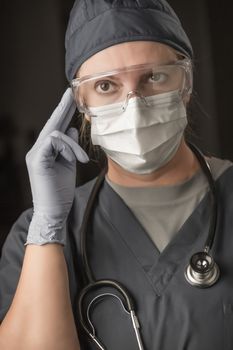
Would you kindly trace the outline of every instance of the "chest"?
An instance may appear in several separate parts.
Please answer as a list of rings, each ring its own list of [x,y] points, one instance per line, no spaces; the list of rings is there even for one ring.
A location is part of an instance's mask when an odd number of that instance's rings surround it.
[[[189,285],[184,277],[184,271],[192,254],[203,249],[209,226],[209,214],[208,198],[200,204],[196,211],[189,217],[176,236],[160,254],[141,226],[124,205],[115,205],[114,201],[108,206],[97,207],[89,223],[87,253],[90,265],[96,279],[110,279],[120,282],[126,289],[134,301],[145,349],[165,350],[176,349],[184,350],[209,349],[231,349],[233,344],[233,280],[233,260],[231,254],[233,246],[233,240],[230,234],[232,223],[228,214],[221,213],[219,218],[215,243],[213,249],[214,256],[220,267],[221,275],[219,282],[210,288],[206,289],[195,288]],[[92,303],[90,309],[91,321],[95,327],[98,336],[103,342],[107,349],[138,349],[137,344],[130,317],[117,298],[109,296]],[[101,294],[114,292],[108,289],[101,289]],[[88,304],[97,296],[94,292],[88,300]],[[94,346],[89,344],[91,350]]]

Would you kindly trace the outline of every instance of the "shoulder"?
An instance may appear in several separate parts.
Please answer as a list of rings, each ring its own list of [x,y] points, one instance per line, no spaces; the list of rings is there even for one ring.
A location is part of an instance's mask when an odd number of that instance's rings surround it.
[[[232,213],[233,209],[233,163],[229,160],[212,157],[208,160],[210,167],[212,175],[215,181],[218,201],[219,207],[220,207],[227,212],[228,212]]]
[[[207,158],[207,160],[209,164],[212,175],[216,183],[217,187],[217,188],[221,189],[221,191],[225,192],[229,193],[227,194],[233,193],[233,162],[229,160],[213,157],[209,157],[211,158]]]
[[[16,221],[13,225],[9,233],[3,246],[2,253],[0,261],[0,321],[3,319],[12,301],[20,275],[23,260],[25,251],[24,243],[26,242],[27,233],[33,212],[32,208],[23,212]]]
[[[93,187],[96,181],[96,178],[95,178],[90,181],[86,183],[81,186],[76,187],[75,192],[75,194],[73,204],[73,209],[77,210],[77,208],[81,208],[85,207],[92,190]]]
[[[76,187],[75,192],[75,199],[80,198],[82,198],[88,196],[88,195],[91,191],[95,183],[97,178],[95,178],[91,180],[80,186]]]
[[[16,246],[18,250],[20,245],[19,242],[25,242],[26,240],[28,229],[29,226],[32,218],[33,212],[33,208],[29,208],[21,213],[20,215],[12,226],[9,234],[8,235],[4,244],[4,248],[6,246],[11,248],[13,250]]]
[[[222,176],[223,174],[223,176],[232,174],[233,168],[233,162],[227,159],[223,159],[215,157],[208,157],[206,158],[210,167],[213,178],[216,180]],[[226,171],[230,170],[229,173]]]
[[[30,208],[21,213],[21,214],[12,226],[7,236],[2,248],[2,252],[0,262],[0,272],[3,265],[4,266],[11,260],[17,264],[18,262],[22,260],[25,252],[25,246],[24,244],[26,241],[28,230],[32,217],[34,209]]]

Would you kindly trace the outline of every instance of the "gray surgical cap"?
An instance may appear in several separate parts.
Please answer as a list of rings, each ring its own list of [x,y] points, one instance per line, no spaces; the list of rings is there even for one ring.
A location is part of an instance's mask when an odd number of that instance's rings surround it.
[[[134,41],[154,41],[166,44],[188,57],[192,58],[193,54],[191,44],[177,16],[173,10],[165,0],[76,0],[72,9],[67,29],[65,42],[66,50],[66,75],[69,82],[73,79],[77,71],[84,61],[96,53],[106,48],[119,43]]]

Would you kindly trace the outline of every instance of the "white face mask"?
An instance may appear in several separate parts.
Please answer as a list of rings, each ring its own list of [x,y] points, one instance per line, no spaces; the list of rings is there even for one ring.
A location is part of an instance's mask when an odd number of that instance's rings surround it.
[[[147,97],[150,106],[147,106],[141,97],[134,97],[129,100],[126,110],[122,112],[122,103],[118,103],[102,107],[90,108],[91,113],[98,116],[91,119],[91,132],[92,144],[101,146],[109,157],[127,171],[139,174],[147,174],[156,170],[164,165],[171,160],[177,151],[183,135],[184,130],[187,124],[186,111],[183,101],[178,91],[174,91]]]

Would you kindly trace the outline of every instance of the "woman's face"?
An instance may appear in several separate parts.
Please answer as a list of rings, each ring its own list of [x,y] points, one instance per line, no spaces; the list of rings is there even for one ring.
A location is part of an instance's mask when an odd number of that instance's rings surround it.
[[[123,69],[126,67],[152,64],[156,66],[171,65],[181,57],[172,49],[168,46],[155,42],[139,42],[128,42],[112,46],[97,53],[84,62],[77,75],[77,78],[81,78],[95,74]],[[123,103],[128,96],[129,92],[139,92],[141,96],[154,96],[151,94],[145,95],[143,91],[150,92],[144,87],[148,85],[155,87],[166,85],[163,80],[159,75],[163,76],[163,71],[158,70],[158,76],[154,77],[143,72],[130,69],[126,71],[120,71],[120,77],[111,77],[109,87],[108,82],[106,87],[105,74],[93,78],[95,82],[89,77],[85,79],[90,79],[90,84],[84,87],[80,87],[80,100],[87,109],[87,110],[104,108],[108,105],[111,106],[115,104]],[[173,85],[170,91],[178,90],[177,83],[183,79],[174,79],[176,84],[175,88]],[[86,119],[91,121],[91,117],[87,114],[85,114]],[[100,98],[107,103],[99,103]],[[174,81],[168,77],[168,82]],[[111,158],[108,157],[110,163],[112,164]],[[115,86],[119,86],[119,91]],[[110,100],[114,97],[114,101]]]
[[[115,45],[105,49],[97,53],[84,62],[78,72],[77,77],[81,77],[101,72],[109,71],[133,65],[152,63],[159,64],[166,64],[170,62],[174,62],[177,58],[177,54],[171,48],[166,45],[156,42],[140,41],[134,42],[128,42]]]

